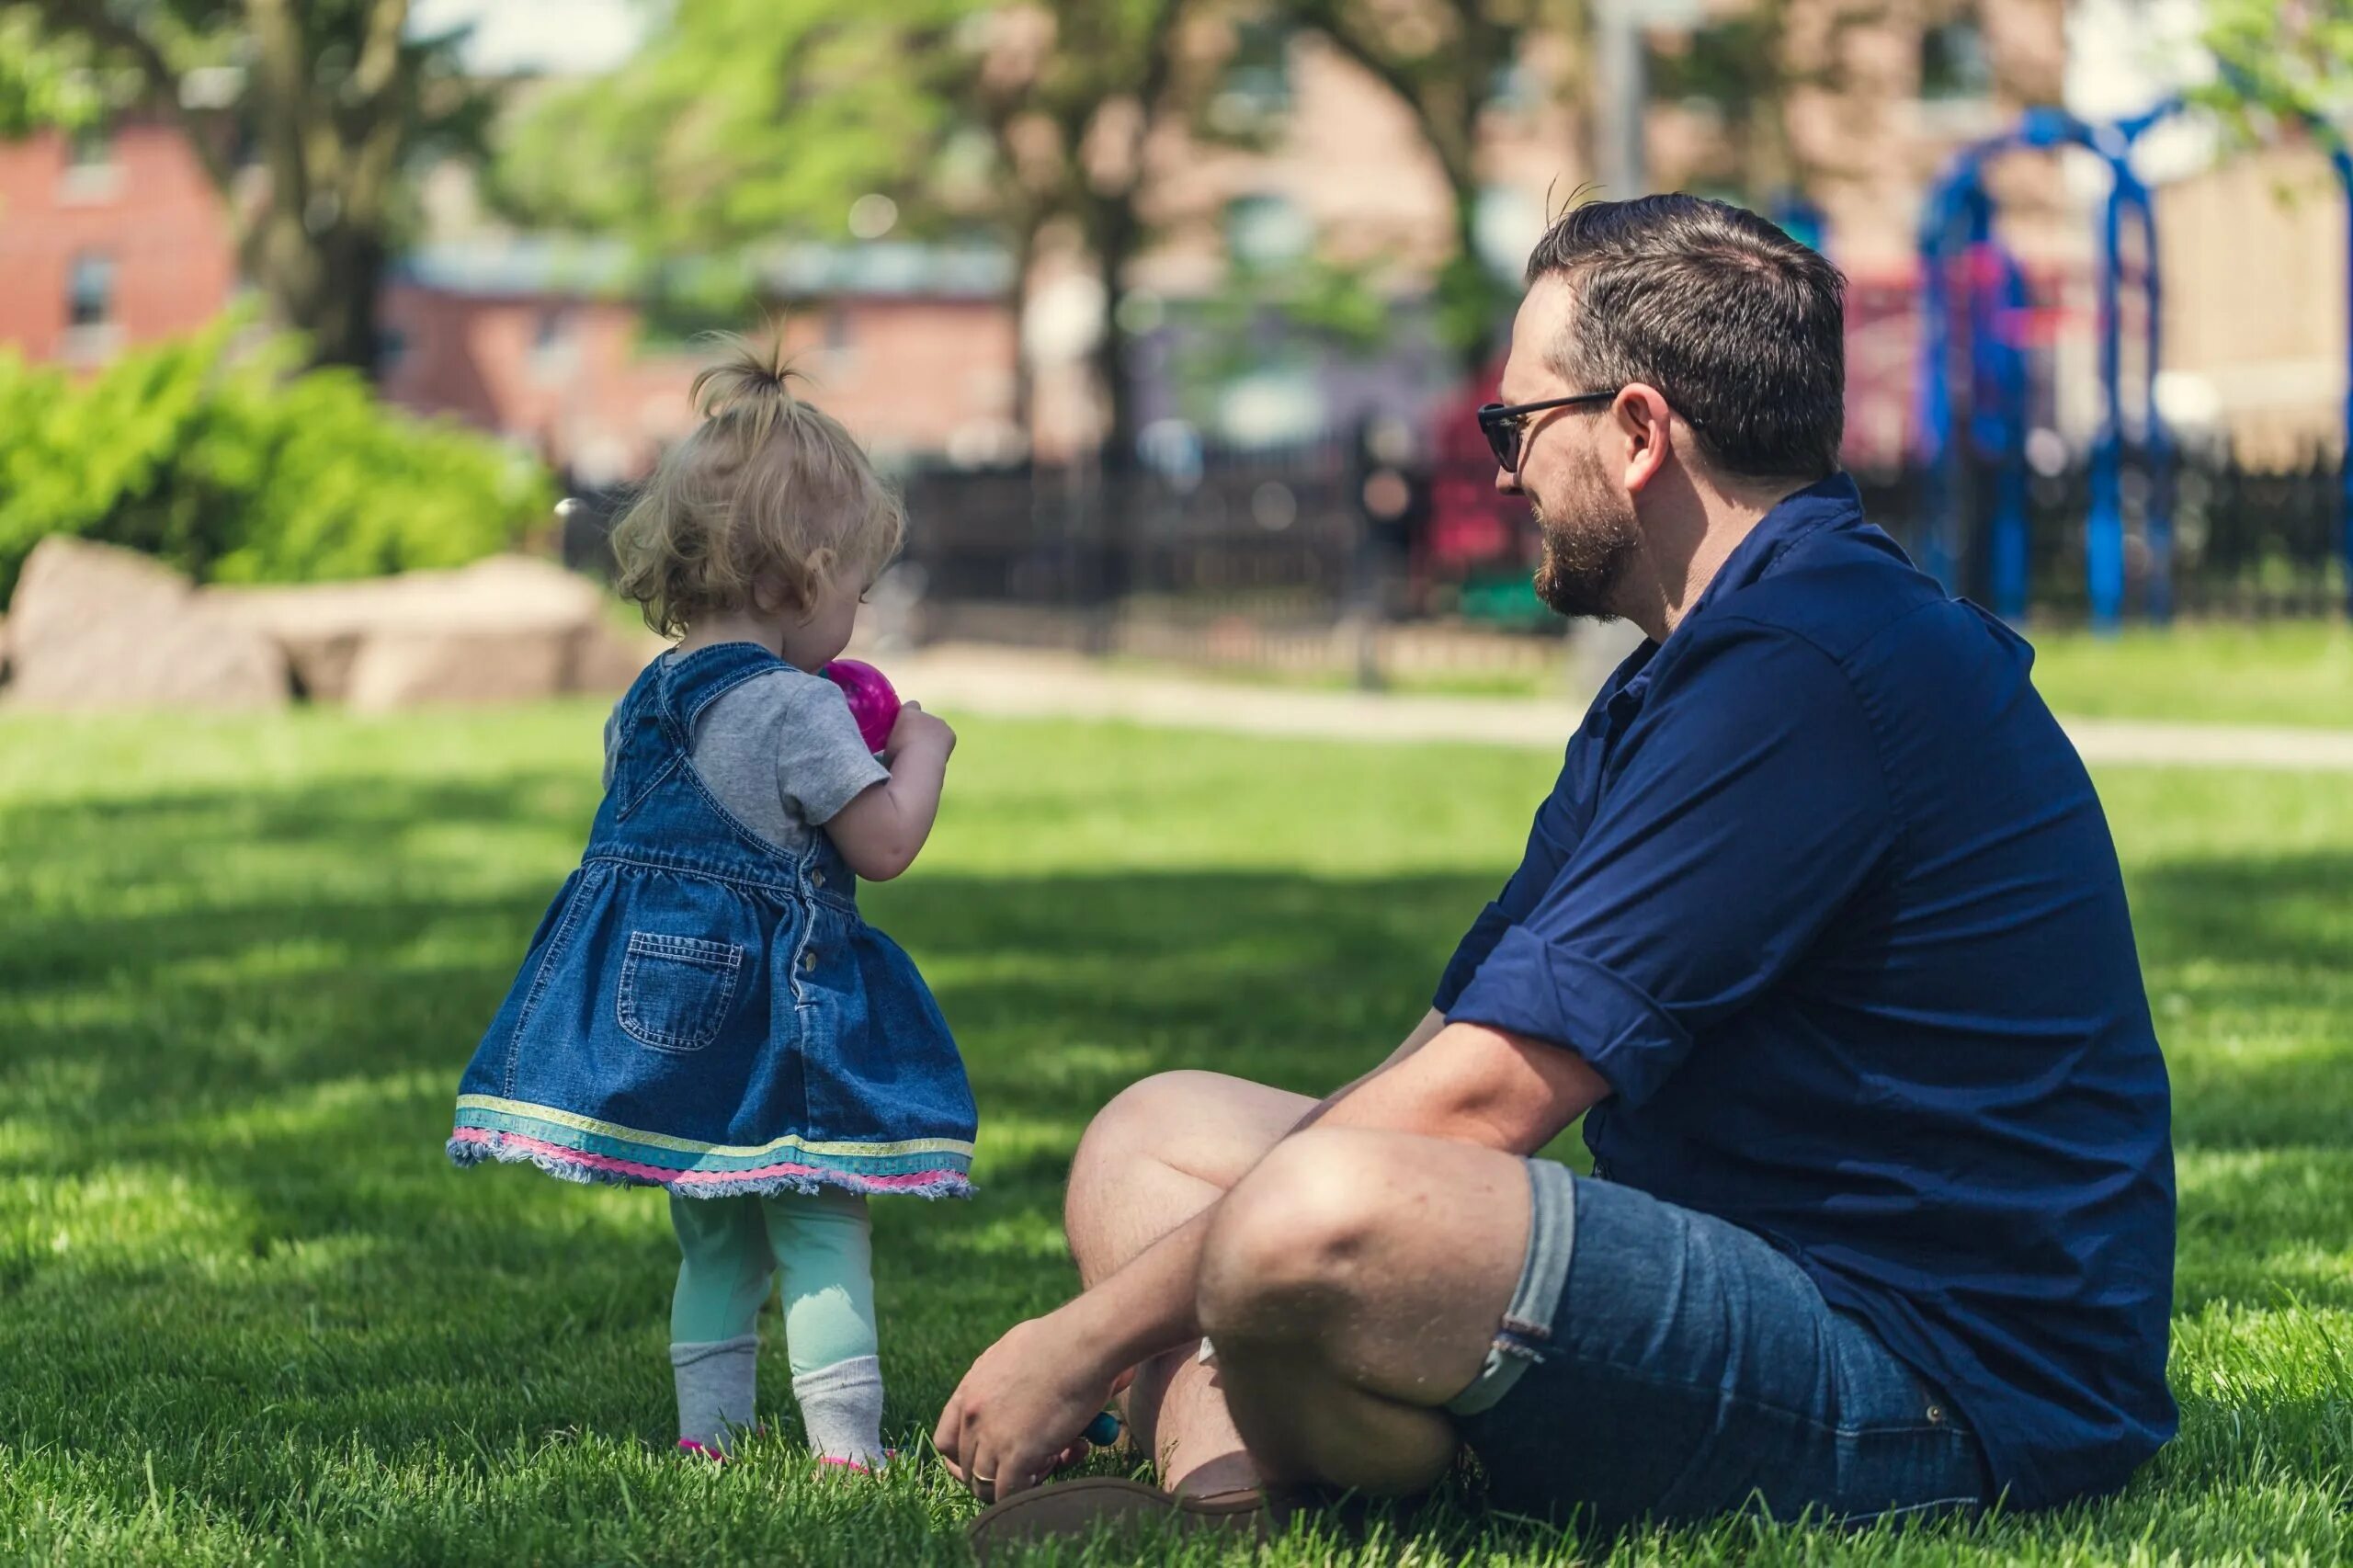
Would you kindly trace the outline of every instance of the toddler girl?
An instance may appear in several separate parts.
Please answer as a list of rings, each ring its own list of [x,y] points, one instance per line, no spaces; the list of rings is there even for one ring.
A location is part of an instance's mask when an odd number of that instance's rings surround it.
[[[605,726],[605,793],[583,858],[540,924],[517,978],[463,1075],[449,1153],[458,1164],[527,1160],[563,1178],[664,1187],[683,1255],[670,1320],[681,1449],[718,1457],[754,1416],[756,1314],[780,1273],[793,1390],[810,1442],[826,1460],[869,1468],[882,1458],[867,1195],[965,1196],[976,1114],[960,1059],[936,1003],[905,952],[859,917],[855,881],[893,879],[915,858],[932,826],[954,737],[947,724],[906,704],[880,760],[867,750],[839,689],[814,673],[846,647],[859,598],[903,538],[901,507],[838,422],[792,394],[779,360],[741,341],[693,386],[701,424],[665,459],[614,536],[620,588],[676,646],[647,667]]]

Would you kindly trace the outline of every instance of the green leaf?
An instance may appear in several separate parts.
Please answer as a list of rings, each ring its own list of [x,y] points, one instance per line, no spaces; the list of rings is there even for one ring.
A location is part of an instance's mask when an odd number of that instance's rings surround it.
[[[24,559],[42,537],[59,532],[142,551],[202,581],[278,582],[354,577],[462,563],[512,546],[525,528],[545,517],[552,497],[547,477],[535,464],[456,425],[417,419],[378,402],[358,374],[343,369],[289,373],[295,348],[283,339],[240,357],[230,350],[239,322],[228,320],[199,335],[128,355],[84,382],[0,351],[0,600],[11,592]]]

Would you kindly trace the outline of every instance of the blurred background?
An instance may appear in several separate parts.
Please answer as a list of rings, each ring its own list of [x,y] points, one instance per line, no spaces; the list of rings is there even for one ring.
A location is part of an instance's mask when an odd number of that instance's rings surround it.
[[[645,653],[593,593],[616,506],[686,423],[702,332],[779,322],[818,400],[868,442],[909,495],[911,545],[870,614],[872,645],[1030,645],[1333,683],[1517,691],[1576,679],[1527,582],[1536,543],[1523,506],[1498,498],[1471,411],[1492,395],[1524,256],[1551,216],[1582,196],[1687,189],[1754,207],[1830,256],[1849,277],[1847,451],[1878,519],[1949,583],[2040,631],[2341,616],[2347,593],[2347,162],[2337,130],[2353,50],[2346,6],[2288,0],[21,0],[0,6],[0,597],[16,596],[0,644],[24,706],[341,698],[363,706],[613,687]],[[201,655],[66,646],[126,592],[209,619]]]

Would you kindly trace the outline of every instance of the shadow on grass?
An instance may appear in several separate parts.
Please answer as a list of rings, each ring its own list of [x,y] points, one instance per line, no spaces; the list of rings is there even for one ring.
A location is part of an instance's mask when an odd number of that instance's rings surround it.
[[[2329,853],[2281,858],[2177,860],[2138,870],[2131,887],[2140,946],[2174,1083],[2177,1136],[2187,1146],[2245,1150],[2296,1146],[2353,1147],[2353,1074],[2347,1071],[2346,1027],[2353,1000],[2353,855]]]
[[[661,1434],[668,1393],[659,1358],[674,1252],[651,1195],[565,1192],[524,1171],[454,1172],[439,1152],[457,1074],[575,850],[560,824],[584,823],[594,800],[570,774],[522,775],[493,784],[402,781],[10,809],[0,830],[0,1172],[45,1206],[0,1229],[0,1351],[25,1374],[0,1412],[0,1443],[134,1455],[153,1449],[156,1477],[250,1520],[267,1520],[315,1461],[226,1466],[206,1446],[249,1421],[290,1451],[415,1455],[484,1469],[501,1434]],[[1054,870],[1010,880],[929,870],[868,895],[870,914],[916,954],[961,1038],[983,1108],[983,1199],[972,1206],[878,1205],[878,1265],[894,1433],[912,1442],[971,1358],[1010,1321],[1053,1304],[1071,1285],[1055,1223],[1068,1157],[1090,1112],[1131,1080],[1170,1067],[1211,1068],[1319,1093],[1376,1061],[1419,1011],[1453,940],[1498,879],[1488,866],[1452,874],[1330,879],[1275,871]],[[2242,1062],[2203,1040],[2173,1058],[2185,1142],[2248,1156],[2185,1183],[2184,1301],[2268,1305],[2284,1279],[2325,1305],[2352,1301],[2324,1249],[2353,1112],[2353,1076],[2340,1070],[2351,856],[2275,861],[2183,861],[2136,870],[2133,899],[2150,971],[2206,1014],[2286,1018],[2287,1043]],[[114,1475],[128,1508],[143,1483]]]
[[[11,809],[0,828],[1,1182],[24,1181],[36,1207],[0,1235],[0,1350],[39,1374],[17,1381],[0,1442],[89,1454],[153,1452],[157,1482],[246,1519],[266,1519],[314,1461],[224,1464],[205,1435],[255,1421],[290,1451],[462,1454],[476,1435],[663,1434],[668,1393],[660,1354],[675,1252],[654,1195],[558,1188],[528,1170],[453,1171],[440,1153],[457,1074],[575,850],[548,832],[551,810],[586,814],[578,789],[529,774],[496,785],[399,783]],[[1131,1080],[1170,1066],[1212,1067],[1320,1091],[1376,1062],[1416,1015],[1455,935],[1492,889],[1492,873],[1333,881],[1294,875],[1119,871],[997,879],[927,871],[869,895],[870,913],[923,962],[965,1050],[983,1116],[981,1200],[970,1206],[878,1205],[878,1269],[894,1429],[913,1442],[976,1353],[1010,1322],[1051,1305],[1072,1284],[1057,1226],[1067,1159],[1092,1111]],[[129,1506],[146,1483],[135,1469],[108,1473]]]

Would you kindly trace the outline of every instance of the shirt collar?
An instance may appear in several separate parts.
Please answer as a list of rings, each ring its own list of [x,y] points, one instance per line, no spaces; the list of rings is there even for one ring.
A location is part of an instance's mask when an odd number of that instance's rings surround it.
[[[1716,597],[1769,575],[1787,551],[1800,540],[1827,527],[1859,524],[1863,518],[1859,491],[1851,477],[1841,471],[1791,494],[1770,508],[1726,559],[1684,619],[1684,624],[1705,610]]]
[[[1792,493],[1770,508],[1729,555],[1677,627],[1677,631],[1703,614],[1720,596],[1769,576],[1784,554],[1798,541],[1827,527],[1859,525],[1863,519],[1861,497],[1854,480],[1842,470]],[[1663,645],[1646,641],[1614,674],[1612,699],[1638,702],[1648,683],[1652,658]]]

